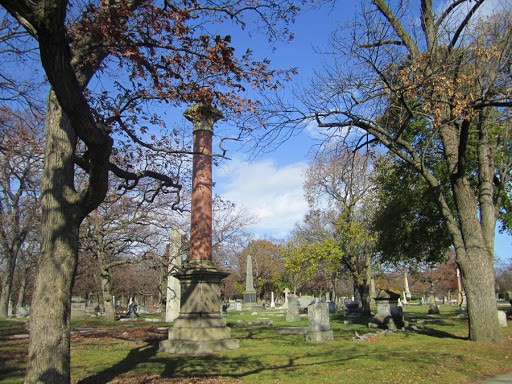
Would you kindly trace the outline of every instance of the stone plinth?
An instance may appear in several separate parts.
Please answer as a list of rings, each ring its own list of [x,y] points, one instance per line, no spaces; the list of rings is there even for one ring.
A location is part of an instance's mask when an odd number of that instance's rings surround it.
[[[368,325],[371,328],[378,328],[394,330],[399,329],[404,327],[402,308],[398,306],[399,295],[391,291],[381,290],[375,300],[377,307],[377,313],[370,321]]]
[[[228,275],[216,269],[210,260],[191,260],[182,272],[174,275],[179,279],[181,284],[181,307],[179,317],[174,320],[173,326],[169,331],[169,336],[168,340],[160,342],[160,350],[164,352],[184,354],[195,353],[210,353],[223,350],[239,348],[239,341],[231,338],[231,329],[226,326],[226,320],[221,316],[220,281]]]

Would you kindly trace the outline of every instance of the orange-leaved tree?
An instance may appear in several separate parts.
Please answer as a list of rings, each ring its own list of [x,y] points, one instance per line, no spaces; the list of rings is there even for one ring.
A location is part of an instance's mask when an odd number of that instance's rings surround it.
[[[38,49],[40,61],[51,87],[47,102],[45,163],[42,178],[41,200],[42,212],[42,248],[31,313],[31,332],[26,383],[70,383],[70,297],[77,261],[79,227],[84,218],[102,202],[107,192],[109,175],[113,174],[124,180],[120,188],[133,189],[143,177],[155,179],[154,191],[176,194],[175,207],[179,205],[181,157],[192,151],[181,144],[183,134],[179,128],[166,127],[163,119],[151,106],[163,101],[172,107],[198,102],[214,104],[228,116],[254,110],[255,102],[248,98],[245,89],[275,88],[288,73],[271,70],[267,61],[257,61],[252,58],[250,50],[238,57],[232,48],[230,35],[220,36],[209,32],[219,21],[228,20],[233,25],[264,27],[273,39],[288,31],[282,27],[298,10],[293,1],[250,1],[228,2],[220,0],[178,1],[110,0],[78,2],[61,0],[1,0],[0,4],[33,38]],[[77,165],[88,174],[86,186],[80,189],[74,182]]]

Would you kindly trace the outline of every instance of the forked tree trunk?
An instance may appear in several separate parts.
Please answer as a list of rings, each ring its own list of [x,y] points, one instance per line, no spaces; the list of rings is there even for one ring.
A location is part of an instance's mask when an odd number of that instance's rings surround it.
[[[365,281],[354,281],[356,288],[361,300],[361,305],[362,311],[365,315],[370,313],[370,304],[371,300],[370,295],[370,288],[369,284]]]
[[[354,283],[354,287],[358,294],[361,301],[361,306],[363,313],[368,314],[370,313],[371,298],[370,293],[370,289],[372,274],[371,261],[371,257],[366,254],[365,259],[364,268],[359,271],[353,271],[352,276]],[[352,265],[358,265],[355,261]]]
[[[30,338],[29,353],[25,383],[40,383],[57,384],[70,382],[70,319],[71,293],[77,261],[79,228],[82,218],[78,213],[77,205],[78,197],[73,187],[74,175],[74,148],[76,144],[76,137],[67,120],[63,115],[52,91],[48,99],[47,113],[45,162],[42,178],[41,200],[42,216],[42,246],[35,289],[33,296],[30,317]]]

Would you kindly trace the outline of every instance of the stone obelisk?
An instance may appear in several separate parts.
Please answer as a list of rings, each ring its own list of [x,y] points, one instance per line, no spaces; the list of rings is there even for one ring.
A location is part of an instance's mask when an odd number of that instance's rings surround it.
[[[180,282],[175,276],[175,274],[180,272],[181,268],[181,257],[180,253],[181,247],[181,235],[176,229],[172,229],[170,243],[168,249],[168,260],[169,264],[168,268],[167,287],[165,322],[172,322],[179,316],[180,310],[181,289]]]
[[[252,262],[252,258],[249,254],[247,257],[246,274],[246,290],[244,294],[244,304],[248,304],[257,302],[256,301],[256,292],[254,287],[253,278]]]
[[[204,103],[198,103],[185,111],[184,116],[194,124],[193,133],[193,162],[191,216],[190,251],[189,256],[180,273],[174,275],[180,280],[181,288],[181,305],[179,317],[175,319],[167,340],[160,342],[160,350],[165,352],[178,353],[209,353],[222,350],[239,348],[239,341],[231,338],[231,331],[221,313],[220,282],[229,274],[219,271],[212,263],[212,146],[213,124],[223,117],[222,113],[211,106]]]

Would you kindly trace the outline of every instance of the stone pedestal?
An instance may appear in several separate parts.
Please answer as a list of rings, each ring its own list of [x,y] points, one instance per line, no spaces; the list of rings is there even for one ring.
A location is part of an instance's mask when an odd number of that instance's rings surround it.
[[[193,353],[212,353],[217,351],[239,349],[239,340],[231,338],[231,329],[226,326],[226,320],[221,316],[220,281],[228,275],[216,269],[210,260],[191,260],[182,272],[174,275],[181,281],[181,307],[179,317],[174,320],[173,326],[169,331],[169,339],[160,342],[160,351],[172,353],[186,354]]]
[[[400,329],[404,327],[402,308],[398,306],[399,295],[391,291],[385,290],[381,290],[375,300],[377,304],[377,314],[372,318],[368,324],[369,328],[379,328],[393,330]]]

